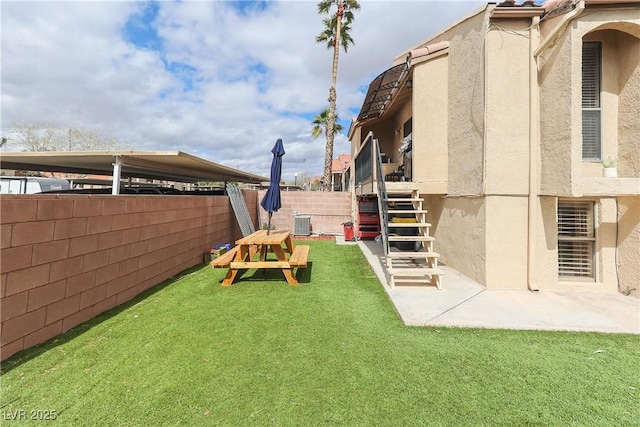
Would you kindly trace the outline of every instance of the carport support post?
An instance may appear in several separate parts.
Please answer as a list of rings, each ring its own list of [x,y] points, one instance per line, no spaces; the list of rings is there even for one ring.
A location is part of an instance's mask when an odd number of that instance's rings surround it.
[[[113,172],[112,193],[113,195],[117,195],[119,194],[121,174],[121,163],[120,156],[116,156],[115,158],[115,162],[113,165]]]

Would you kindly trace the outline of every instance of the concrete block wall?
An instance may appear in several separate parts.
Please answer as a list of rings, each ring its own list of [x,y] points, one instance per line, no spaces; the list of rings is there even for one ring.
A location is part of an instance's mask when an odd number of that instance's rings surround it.
[[[288,191],[281,192],[282,208],[273,213],[271,225],[278,229],[294,231],[294,210],[300,215],[310,216],[311,230],[312,234],[328,234],[332,235],[344,233],[343,223],[352,221],[351,206],[351,194],[347,192]],[[268,223],[268,214],[260,205],[259,210],[259,221],[260,227]],[[258,204],[262,199],[267,190],[259,190],[258,195]]]
[[[4,360],[19,351],[43,342],[128,300],[168,278],[203,261],[203,255],[213,244],[233,242],[242,236],[227,196],[142,196],[132,195],[110,196],[66,195],[3,195],[0,204],[1,251],[0,256],[0,360]],[[245,191],[244,195],[251,216],[257,225],[257,191]]]

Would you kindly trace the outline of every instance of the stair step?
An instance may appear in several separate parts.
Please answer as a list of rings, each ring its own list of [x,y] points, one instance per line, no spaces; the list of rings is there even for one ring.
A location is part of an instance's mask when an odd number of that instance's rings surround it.
[[[425,277],[416,277],[408,278],[410,277],[405,278],[399,277],[401,278],[394,278],[394,285],[410,284],[421,283],[425,283],[432,284],[433,279]]]
[[[421,202],[425,200],[421,198],[387,198],[387,202],[400,203],[419,202]]]
[[[389,241],[410,241],[408,242],[415,241],[427,241],[431,242],[435,241],[435,238],[431,236],[407,236],[389,235],[388,238]]]
[[[408,258],[414,259],[439,258],[439,254],[435,252],[407,252],[396,251],[387,253],[387,257],[395,259],[410,259]]]
[[[401,268],[393,267],[388,269],[389,273],[394,276],[394,280],[397,282],[397,276],[406,277],[411,276],[411,277],[428,275],[435,276],[443,275],[444,274],[442,270],[435,268]]]
[[[393,209],[387,209],[388,214],[424,214],[428,213],[428,210],[418,209],[413,210],[397,209],[399,210]]]
[[[396,278],[392,287],[406,285],[424,284],[428,284],[433,285],[433,279],[423,278]],[[436,279],[436,286],[439,291],[441,288],[439,283]]]
[[[388,227],[399,228],[408,228],[427,227],[431,227],[431,223],[421,222],[388,222]]]
[[[414,193],[419,193],[419,189],[417,188],[412,189],[408,188],[399,189],[395,188],[397,189],[387,189],[387,194],[402,195],[408,195]]]

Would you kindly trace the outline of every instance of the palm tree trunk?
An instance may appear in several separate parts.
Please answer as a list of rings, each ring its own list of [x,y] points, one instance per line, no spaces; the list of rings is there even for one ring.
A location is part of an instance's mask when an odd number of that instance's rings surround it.
[[[329,102],[329,114],[327,115],[326,130],[326,147],[325,151],[324,174],[323,182],[325,191],[332,189],[331,182],[333,152],[335,121],[336,89],[333,85],[330,89]]]
[[[326,125],[326,145],[324,169],[324,190],[333,190],[331,183],[332,181],[331,177],[332,171],[331,169],[333,157],[333,151],[335,127],[336,108],[337,96],[336,88],[338,67],[341,29],[341,23],[344,12],[343,2],[339,0],[338,5],[336,24],[336,29],[334,45],[332,73],[332,82],[328,99],[329,103],[329,112]]]

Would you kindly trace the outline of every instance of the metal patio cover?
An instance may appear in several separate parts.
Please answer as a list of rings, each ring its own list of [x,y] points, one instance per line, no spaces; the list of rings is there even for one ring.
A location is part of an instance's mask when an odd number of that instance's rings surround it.
[[[120,173],[123,178],[139,178],[165,180],[181,182],[222,181],[257,183],[269,181],[269,178],[238,170],[208,161],[204,159],[178,151],[126,151],[59,152],[5,152],[0,154],[0,165],[1,169],[7,169],[70,173],[113,176],[115,164],[120,164]]]

